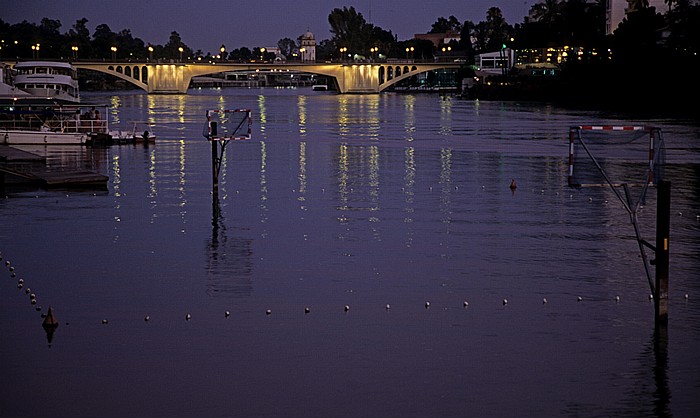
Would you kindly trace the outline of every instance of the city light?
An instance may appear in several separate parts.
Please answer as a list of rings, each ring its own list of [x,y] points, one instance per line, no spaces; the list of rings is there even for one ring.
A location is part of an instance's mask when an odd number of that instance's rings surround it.
[[[79,50],[78,46],[72,46],[71,49],[73,52],[73,56],[75,60],[77,60],[78,48]]]
[[[115,46],[113,46],[110,48],[112,52],[112,61],[116,61],[116,57],[117,47]]]

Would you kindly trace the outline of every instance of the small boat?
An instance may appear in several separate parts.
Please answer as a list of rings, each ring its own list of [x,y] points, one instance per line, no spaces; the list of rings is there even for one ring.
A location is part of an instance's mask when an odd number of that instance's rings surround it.
[[[315,91],[326,91],[328,90],[328,86],[325,84],[317,84],[312,86],[312,90]]]
[[[128,129],[115,128],[108,133],[112,136],[112,141],[116,143],[153,143],[156,139],[156,135],[153,129],[153,125],[144,121],[132,122],[132,126]]]

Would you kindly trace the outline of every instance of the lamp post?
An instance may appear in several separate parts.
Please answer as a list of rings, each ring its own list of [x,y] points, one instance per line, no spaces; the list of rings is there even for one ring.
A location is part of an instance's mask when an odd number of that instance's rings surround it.
[[[116,57],[117,47],[115,46],[113,46],[110,48],[112,52],[112,61],[116,61]]]
[[[339,49],[340,53],[340,58],[342,62],[344,55],[348,50],[348,48],[346,47],[342,47]]]
[[[372,60],[374,60],[375,56],[375,55],[378,51],[378,47],[371,47],[370,50]]]
[[[153,61],[153,53],[154,49],[150,44],[148,47],[149,57],[149,61]]]
[[[306,49],[303,47],[299,49],[300,55],[300,61],[303,62],[304,62],[305,55]]]
[[[226,50],[225,45],[222,44],[220,48],[220,55],[222,60],[225,60],[225,52]]]
[[[181,45],[178,49],[180,58],[180,62],[182,62],[183,52],[184,50],[182,46]]]
[[[78,54],[78,46],[73,45],[71,48],[73,52],[73,56],[74,60],[77,60]]]
[[[266,48],[262,47],[260,49],[261,58],[261,62],[264,62],[264,57],[266,50]]]

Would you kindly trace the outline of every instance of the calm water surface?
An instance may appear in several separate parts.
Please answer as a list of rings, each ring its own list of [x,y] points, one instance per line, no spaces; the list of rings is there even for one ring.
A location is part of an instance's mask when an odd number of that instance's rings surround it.
[[[433,95],[333,95],[309,90],[191,90],[188,95],[154,96],[131,92],[86,95],[88,100],[110,103],[112,125],[147,119],[155,124],[157,145],[104,148],[25,148],[48,156],[51,166],[87,167],[110,176],[107,190],[11,190],[0,202],[0,252],[15,270],[0,270],[0,416],[10,417],[429,416],[695,416],[700,404],[700,127],[681,120],[619,120],[598,113],[566,111],[543,105],[465,101]],[[566,187],[568,127],[576,124],[642,124],[662,126],[667,145],[666,178],[672,182],[671,256],[669,325],[655,336],[653,302],[628,215],[609,189]],[[254,139],[227,145],[217,201],[212,195],[211,147],[201,134],[207,109],[252,108]],[[49,345],[39,316],[24,290],[29,286],[44,310],[52,306],[60,323]],[[653,242],[656,191],[652,190],[639,217],[643,236]],[[512,178],[519,184],[515,194],[508,187]]]

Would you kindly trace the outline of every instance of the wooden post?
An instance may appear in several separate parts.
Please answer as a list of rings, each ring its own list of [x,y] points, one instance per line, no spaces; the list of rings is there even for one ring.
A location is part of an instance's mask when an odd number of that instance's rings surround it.
[[[670,182],[666,181],[659,181],[657,185],[657,214],[656,237],[656,255],[655,263],[656,269],[654,302],[655,300],[655,319],[657,325],[664,325],[668,323],[668,292],[669,270],[669,243],[670,221]]]

